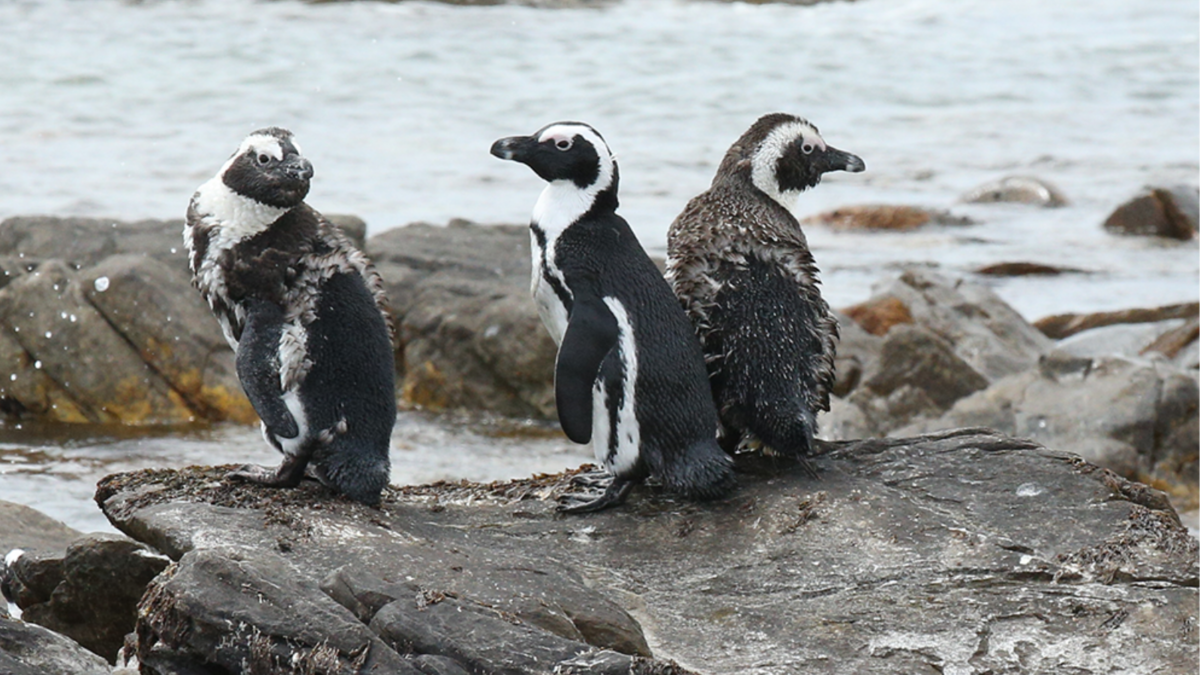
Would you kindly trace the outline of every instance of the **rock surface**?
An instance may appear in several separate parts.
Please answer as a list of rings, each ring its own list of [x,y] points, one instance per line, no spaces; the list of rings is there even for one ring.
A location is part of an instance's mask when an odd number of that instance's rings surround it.
[[[0,558],[13,549],[21,549],[32,553],[61,554],[72,541],[80,537],[82,533],[28,506],[0,500]]]
[[[90,652],[71,640],[38,625],[4,617],[0,613],[0,673],[7,675],[110,675],[112,669],[104,659]]]
[[[677,503],[644,486],[621,508],[583,517],[557,516],[552,499],[571,484],[569,475],[493,484],[443,484],[388,492],[378,511],[346,501],[311,483],[287,492],[219,482],[220,468],[137,472],[103,480],[96,497],[115,526],[177,558],[142,601],[137,644],[146,673],[186,673],[252,659],[260,673],[289,672],[277,664],[304,663],[346,673],[346,663],[376,664],[374,672],[513,673],[756,673],[1194,672],[1197,667],[1197,545],[1160,493],[1060,452],[981,430],[966,429],[909,439],[883,439],[834,444],[813,461],[822,477],[816,481],[794,466],[741,463],[738,492],[726,501],[704,504]],[[680,666],[639,656],[647,642],[658,658],[673,658]]]
[[[419,223],[391,230],[369,239],[367,251],[384,279],[401,341],[397,362],[403,369],[402,395],[407,403],[435,410],[450,408],[484,409],[514,416],[553,417],[553,366],[557,348],[545,330],[529,297],[530,244],[527,226],[482,226],[455,220],[447,228]]]
[[[27,553],[14,560],[6,571],[5,588],[21,609],[24,621],[42,626],[68,637],[111,662],[124,643],[124,637],[133,630],[137,605],[147,586],[169,563],[168,559],[143,545],[123,537],[95,533],[78,539],[67,547],[65,554],[54,555]]]
[[[1144,236],[1155,236],[1181,240],[1189,240],[1195,238],[1197,231],[1197,219],[1200,214],[1200,194],[1195,188],[1179,187],[1171,188],[1151,187],[1118,207],[1103,223],[1104,229],[1114,234]]]
[[[257,419],[235,376],[232,353],[200,296],[191,288],[182,246],[180,221],[146,221],[127,223],[93,219],[11,218],[0,223],[0,254],[21,264],[5,266],[6,282],[0,290],[0,371],[9,377],[0,378],[0,411],[11,417],[31,416],[48,421],[137,424],[184,424],[200,420],[249,422]]]
[[[1055,186],[1041,179],[1024,176],[1009,176],[1001,179],[978,186],[961,196],[961,201],[969,203],[995,203],[1000,202],[1028,204],[1043,207],[1060,207],[1068,204],[1068,200]]]

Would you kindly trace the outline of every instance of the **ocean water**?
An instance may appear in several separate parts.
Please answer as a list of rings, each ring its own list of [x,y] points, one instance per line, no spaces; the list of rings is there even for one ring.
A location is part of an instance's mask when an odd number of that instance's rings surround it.
[[[829,143],[864,158],[865,174],[833,174],[796,204],[800,217],[849,204],[888,203],[947,209],[979,224],[899,234],[850,234],[806,227],[832,305],[856,303],[903,265],[920,264],[958,275],[990,262],[1027,261],[1084,269],[1088,273],[985,281],[1030,320],[1062,311],[1093,311],[1198,300],[1198,245],[1112,237],[1099,227],[1109,212],[1145,185],[1197,185],[1200,160],[1200,7],[1192,0],[1134,3],[1127,0],[861,0],[808,7],[668,0],[627,0],[593,8],[467,7],[431,3],[51,0],[0,1],[0,218],[21,213],[129,218],[181,217],[193,189],[215,172],[247,132],[271,124],[290,128],[317,170],[309,202],[322,211],[359,214],[374,233],[416,221],[525,222],[543,183],[527,169],[489,156],[491,141],[563,119],[587,120],[604,134],[622,166],[621,210],[649,250],[662,254],[668,225],[689,198],[706,188],[725,149],[762,113],[785,110],[811,119]],[[48,484],[81,493],[114,455],[155,466],[173,440],[40,440],[0,429],[13,439],[0,456],[0,498],[45,504]],[[406,433],[417,439],[406,463],[433,462],[442,476],[497,478],[551,468],[539,458],[532,467],[511,456],[475,462],[488,444],[457,441],[453,424],[420,417]],[[1012,173],[1036,176],[1056,184],[1072,203],[1061,209],[958,203],[962,192]],[[233,449],[227,462],[264,452],[252,430],[218,430],[183,440],[211,448],[183,456],[205,462],[217,446]],[[14,461],[47,449],[99,462],[97,470],[64,470],[58,459]],[[94,509],[88,503],[75,510],[46,509],[73,524]],[[582,452],[549,448],[541,457],[575,463]],[[476,450],[455,451],[443,466],[446,438]],[[397,477],[421,481],[433,472]]]

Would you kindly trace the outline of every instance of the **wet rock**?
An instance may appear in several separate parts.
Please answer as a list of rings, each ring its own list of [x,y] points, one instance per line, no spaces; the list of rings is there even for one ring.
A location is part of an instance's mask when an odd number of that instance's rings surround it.
[[[879,409],[872,415],[876,428],[895,428],[904,424],[914,417],[944,411],[960,399],[988,386],[988,380],[954,352],[950,344],[927,329],[917,326],[898,326],[889,333],[882,344],[878,365],[864,383],[858,399],[869,405],[872,399],[882,399]]]
[[[186,270],[187,262],[182,239],[183,219],[147,220],[128,222],[108,219],[40,216],[17,216],[0,221],[0,255],[22,256],[27,260],[57,259],[65,261],[74,269],[91,266],[109,256],[123,253],[149,256],[165,262],[174,263],[181,270]]]
[[[979,275],[1008,277],[1015,276],[1056,276],[1066,273],[1085,273],[1081,269],[1066,267],[1061,267],[1029,262],[1003,262],[976,268],[975,273]]]
[[[371,238],[367,250],[386,282],[389,299],[401,338],[397,364],[403,364],[402,395],[408,403],[433,409],[458,408],[484,409],[514,416],[553,417],[553,369],[556,347],[543,327],[529,296],[529,234],[526,226],[482,226],[455,220],[446,228],[419,223],[391,230]]]
[[[26,409],[35,410],[41,405],[49,405],[40,413],[49,419],[69,422],[82,421],[137,424],[193,422],[195,416],[185,401],[130,345],[87,300],[70,267],[60,261],[50,260],[42,263],[37,270],[15,281],[0,291],[0,318],[5,334],[28,356],[23,360],[17,355],[18,369],[0,391],[0,396],[19,399],[25,392],[11,384],[20,380],[22,374],[39,379],[45,393],[21,404]],[[59,410],[56,399],[70,402],[64,409]],[[30,365],[44,373],[44,378],[30,372]]]
[[[368,509],[308,485],[283,494],[255,486],[220,484],[221,468],[124,474],[104,479],[97,497],[118,528],[191,545],[174,572],[160,577],[162,591],[146,596],[138,646],[168,660],[172,644],[195,644],[194,658],[248,658],[256,624],[276,626],[286,617],[314,631],[263,632],[271,649],[307,649],[323,640],[322,624],[363,636],[352,643],[376,645],[352,624],[362,622],[317,587],[335,571],[365,571],[401,590],[395,600],[376,596],[372,623],[398,650],[436,650],[437,664],[454,672],[496,645],[463,636],[473,626],[545,645],[581,644],[537,627],[448,584],[495,567],[566,571],[545,588],[549,598],[571,574],[588,579],[581,591],[622,603],[653,630],[655,652],[680,664],[633,658],[630,672],[747,673],[775,663],[782,672],[1133,672],[1172,664],[1184,673],[1196,670],[1198,548],[1161,493],[1066,454],[988,431],[965,429],[914,438],[858,441],[827,445],[813,461],[821,477],[816,482],[797,467],[745,457],[739,464],[739,490],[728,500],[702,504],[675,501],[649,486],[637,487],[624,507],[573,519],[554,513],[555,498],[571,486],[570,474],[486,485],[460,483],[387,490],[381,509]],[[195,621],[227,601],[240,609],[225,621]],[[615,652],[581,651],[578,659],[631,660]],[[362,582],[350,598],[366,598],[372,584]],[[573,672],[598,672],[608,665],[583,666]],[[303,596],[303,611],[283,611]],[[319,606],[320,620],[304,621]]]
[[[96,534],[78,539],[69,546],[61,559],[26,554],[17,559],[10,568],[15,599],[22,612],[22,620],[42,626],[71,638],[87,649],[112,661],[123,644],[124,636],[134,629],[137,604],[149,582],[167,566],[170,560],[137,542],[121,537]]]
[[[1200,303],[1184,303],[1151,308],[1139,308],[1115,311],[1084,314],[1071,313],[1048,316],[1034,322],[1034,327],[1050,338],[1061,339],[1086,330],[1109,325],[1158,322],[1171,319],[1191,319],[1200,315]]]
[[[1027,323],[1019,314],[986,287],[962,280],[952,280],[924,270],[908,270],[897,279],[880,285],[867,305],[896,308],[890,316],[909,315],[914,323],[927,329],[949,343],[957,355],[990,381],[1033,367],[1040,355],[1049,351],[1053,346],[1052,342]],[[879,321],[878,325],[887,325],[889,321]]]
[[[986,389],[959,401],[943,416],[892,431],[896,436],[966,425],[983,425],[1082,455],[1089,461],[1127,476],[1145,480],[1170,490],[1183,503],[1196,505],[1198,470],[1196,449],[1200,444],[1198,425],[1200,401],[1196,380],[1166,365],[1113,357],[1089,358],[1058,351],[1046,356],[1036,369],[1004,378]]]
[[[927,225],[943,225],[958,226],[974,224],[969,218],[954,215],[946,211],[903,205],[864,205],[843,207],[803,219],[802,223],[823,225],[839,231],[912,231]]]
[[[143,673],[212,672],[219,667],[222,672],[368,674],[420,675],[420,671],[385,645],[348,611],[322,593],[316,585],[290,562],[267,550],[215,547],[192,551],[151,584],[140,606],[137,630],[138,656]]]
[[[258,418],[242,390],[236,374],[234,355],[205,302],[185,278],[162,262],[146,257],[117,254],[82,272],[75,280],[87,300],[104,318],[110,327],[135,349],[142,360],[177,393],[186,401],[188,408],[204,420],[255,423]],[[98,283],[103,278],[108,284]]]
[[[1057,350],[1076,356],[1089,357],[1117,356],[1131,358],[1142,356],[1175,359],[1195,340],[1195,326],[1197,319],[1171,319],[1159,322],[1114,324],[1081,331],[1059,341],[1056,346]]]
[[[14,619],[8,619],[0,612],[0,672],[10,675],[109,675],[112,671],[106,661],[67,638],[37,625]]]
[[[1059,207],[1067,205],[1068,201],[1056,187],[1041,179],[1023,176],[1009,176],[996,181],[983,184],[962,195],[960,200],[967,203],[995,203],[1002,202],[1027,204],[1044,207]]]
[[[1117,208],[1105,221],[1103,226],[1106,231],[1121,235],[1155,236],[1189,241],[1197,235],[1197,216],[1200,211],[1200,193],[1194,188],[1181,187],[1173,188],[1153,187],[1134,197]]]

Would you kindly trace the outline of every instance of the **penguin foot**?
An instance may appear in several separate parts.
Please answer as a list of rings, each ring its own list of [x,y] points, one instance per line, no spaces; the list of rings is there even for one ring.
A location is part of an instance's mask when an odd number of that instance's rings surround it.
[[[227,474],[226,479],[242,480],[270,487],[290,488],[296,487],[304,477],[308,463],[307,458],[300,458],[293,456],[288,456],[276,469],[255,465],[244,465],[238,469]]]
[[[564,495],[559,499],[564,502],[559,505],[557,510],[561,513],[579,514],[596,512],[614,506],[622,504],[627,497],[635,482],[631,480],[615,477],[609,482],[603,494],[597,498],[589,500],[580,495]]]
[[[592,489],[608,489],[613,480],[613,475],[603,469],[594,469],[577,474],[571,478],[570,483],[572,486]]]

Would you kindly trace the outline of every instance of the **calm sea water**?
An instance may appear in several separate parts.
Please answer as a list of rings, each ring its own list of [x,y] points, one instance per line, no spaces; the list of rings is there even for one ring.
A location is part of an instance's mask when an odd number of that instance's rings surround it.
[[[866,174],[833,174],[796,206],[801,216],[848,204],[897,203],[949,209],[981,224],[904,234],[840,234],[808,227],[830,303],[840,307],[869,297],[871,285],[906,263],[928,264],[956,274],[990,262],[1031,261],[1086,269],[1091,274],[988,282],[1026,317],[1197,300],[1200,262],[1196,246],[1109,237],[1099,226],[1109,212],[1145,184],[1196,185],[1200,161],[1200,10],[1194,0],[1005,0],[866,0],[809,7],[631,0],[592,10],[362,2],[319,4],[225,0],[123,3],[106,0],[0,1],[0,215],[49,214],[132,218],[181,216],[193,189],[215,171],[247,132],[269,124],[290,127],[317,169],[310,202],[322,211],[358,213],[375,233],[415,221],[525,222],[542,184],[529,170],[488,156],[491,141],[564,118],[589,121],[604,134],[621,162],[623,213],[650,250],[662,252],[667,227],[687,199],[706,188],[725,149],[761,113],[780,110],[805,115],[819,126],[828,142],[865,158]],[[252,432],[217,430],[206,436],[90,442],[16,438],[0,451],[21,456],[0,474],[0,498],[36,503],[75,525],[95,515],[90,504],[50,508],[47,485],[90,495],[90,481],[114,466],[155,465],[179,443],[199,444],[177,461],[210,461],[216,446],[233,449],[225,462],[270,455]],[[440,466],[441,475],[486,478],[529,473],[518,451],[477,463],[490,444],[465,442],[443,423],[419,417],[408,430],[414,448],[399,464]],[[1008,174],[1035,175],[1058,185],[1072,203],[1064,209],[957,204],[963,191]],[[540,457],[574,463],[583,452],[549,448]],[[101,468],[60,470],[67,455]],[[449,451],[441,434],[470,449]],[[52,447],[43,463],[27,458]],[[404,481],[436,476],[422,469]]]

